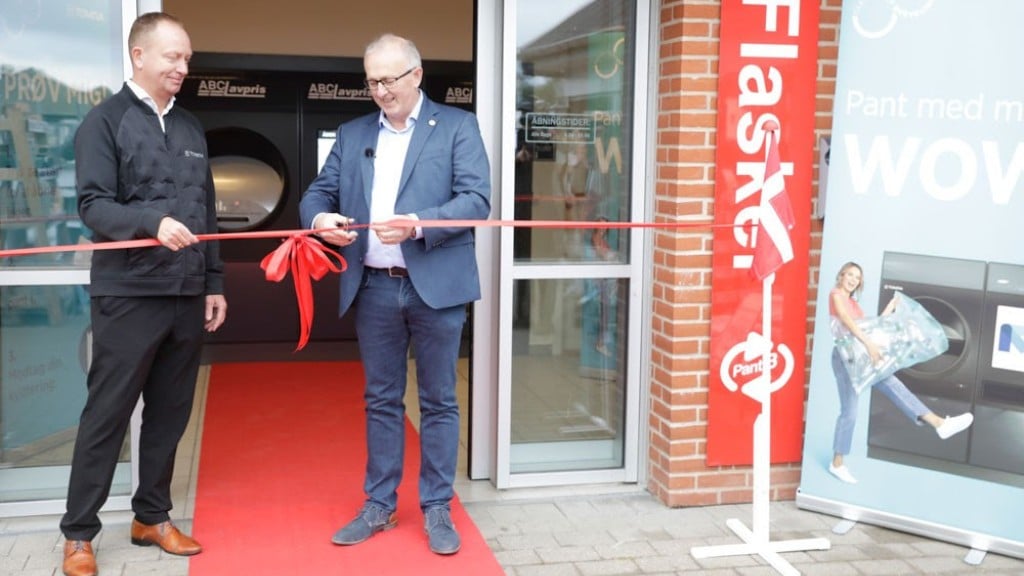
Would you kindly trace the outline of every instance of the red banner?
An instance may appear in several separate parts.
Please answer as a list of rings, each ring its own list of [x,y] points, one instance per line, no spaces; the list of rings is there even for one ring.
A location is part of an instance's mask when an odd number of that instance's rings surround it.
[[[797,462],[801,458],[807,313],[811,191],[815,138],[814,132],[819,16],[819,2],[807,0],[723,0],[721,10],[716,167],[715,224],[713,260],[708,425],[706,455],[708,465],[750,465],[753,458],[753,422],[762,405],[741,392],[743,385],[761,375],[762,358],[757,335],[761,332],[762,284],[751,272],[754,249],[754,227],[758,222],[759,202],[764,182],[768,127],[777,121],[780,164],[796,224],[790,232],[794,258],[777,270],[772,290],[772,307],[770,368],[775,391],[772,395],[771,462]]]

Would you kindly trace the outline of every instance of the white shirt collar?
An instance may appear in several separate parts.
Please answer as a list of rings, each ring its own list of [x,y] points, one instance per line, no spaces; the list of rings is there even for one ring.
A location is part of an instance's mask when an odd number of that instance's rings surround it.
[[[382,110],[379,115],[379,126],[384,127],[395,132],[403,132],[410,129],[415,126],[423,104],[424,96],[423,91],[420,89],[418,100],[407,120],[407,125],[405,130],[400,131],[391,124]]]
[[[138,98],[149,106],[161,119],[161,125],[162,123],[162,117],[166,115],[172,108],[176,99],[173,95],[168,102],[166,109],[161,112],[158,108],[154,99],[140,86],[131,79],[126,80],[127,85]]]

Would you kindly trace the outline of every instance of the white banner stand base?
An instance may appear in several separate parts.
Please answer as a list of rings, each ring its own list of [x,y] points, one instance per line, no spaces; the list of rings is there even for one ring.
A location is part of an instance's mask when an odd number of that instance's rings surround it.
[[[696,559],[741,555],[759,555],[782,575],[787,576],[799,576],[800,572],[779,555],[781,553],[814,550],[825,550],[830,549],[830,541],[825,538],[813,538],[771,542],[767,541],[757,542],[753,532],[749,529],[738,519],[728,519],[725,524],[745,543],[741,544],[697,547],[691,548],[691,555]]]
[[[852,520],[846,519],[841,520],[832,528],[832,532],[838,535],[844,535],[851,530],[856,526],[857,522]]]
[[[973,548],[965,555],[964,562],[972,566],[976,566],[980,565],[983,561],[988,551]]]
[[[753,428],[753,529],[749,529],[737,519],[728,519],[726,525],[742,540],[744,544],[692,547],[690,555],[696,559],[717,557],[758,554],[783,576],[799,576],[800,572],[780,556],[779,553],[812,550],[827,550],[831,547],[829,539],[818,538],[771,542],[769,538],[770,445],[771,395],[779,387],[787,382],[792,373],[792,357],[787,357],[786,369],[779,381],[773,384],[771,370],[761,370],[760,376],[742,386],[742,393],[761,403],[762,410],[755,420]],[[762,280],[762,334],[750,334],[744,358],[761,355],[761,366],[772,366],[771,356],[773,347],[771,336],[772,285],[775,277],[774,272]],[[787,355],[787,349],[780,345],[780,354]],[[719,368],[727,371],[726,362]],[[723,376],[723,382],[729,381]]]

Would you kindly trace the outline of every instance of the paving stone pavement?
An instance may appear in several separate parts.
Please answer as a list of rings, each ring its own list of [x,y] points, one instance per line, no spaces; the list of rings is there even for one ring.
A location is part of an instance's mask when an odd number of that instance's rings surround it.
[[[466,507],[509,576],[588,576],[628,574],[658,575],[765,576],[780,573],[757,555],[744,555],[696,560],[689,551],[695,546],[741,544],[725,522],[734,517],[750,527],[753,511],[750,504],[669,509],[647,494],[637,494],[491,503],[468,503]],[[1024,575],[1024,561],[988,553],[979,567],[964,563],[967,548],[865,524],[858,524],[843,536],[831,532],[840,519],[832,516],[798,509],[794,502],[775,502],[769,506],[770,541],[816,538],[827,538],[832,546],[827,550],[785,553],[781,556],[802,574],[835,576],[854,575],[930,575],[937,574]]]
[[[457,479],[456,492],[508,576],[594,576],[635,575],[770,576],[780,574],[758,556],[746,555],[696,560],[689,551],[695,546],[741,544],[725,522],[732,517],[750,527],[753,506],[746,504],[670,509],[636,486],[576,486],[567,488],[498,491],[488,482]],[[964,563],[967,548],[862,523],[841,536],[831,531],[840,520],[834,516],[798,509],[793,501],[784,501],[769,505],[770,541],[827,537],[832,547],[827,550],[786,553],[781,556],[803,574],[829,576],[947,575],[1024,576],[1024,561],[989,553],[978,567]],[[0,519],[0,576],[60,576],[63,540],[58,530],[59,515]],[[129,544],[130,512],[101,512],[104,528],[95,543],[101,576],[188,576],[188,559],[167,554],[154,547],[139,547]],[[179,448],[172,485],[173,521],[186,532],[191,532],[198,467],[199,442],[205,406],[206,368],[200,374],[192,421]],[[295,573],[285,576],[322,576]]]
[[[513,498],[468,501],[463,503],[508,576],[702,575],[707,576],[768,576],[780,573],[755,554],[697,560],[690,555],[691,547],[740,543],[726,525],[726,520],[733,517],[750,526],[752,510],[750,504],[670,509],[645,493]],[[966,548],[862,523],[843,535],[831,533],[838,518],[797,508],[794,502],[774,502],[769,508],[771,541],[825,537],[832,543],[829,550],[786,553],[781,556],[802,574],[835,576],[858,575],[1024,575],[1024,561],[989,553],[978,567],[964,563]],[[0,519],[0,575],[23,576],[60,576],[62,538],[57,529],[57,516]],[[188,559],[169,555],[157,549],[132,546],[127,536],[131,516],[123,512],[104,515],[105,528],[96,542],[101,573],[105,576],[188,576]],[[175,519],[186,532],[192,527],[189,519]]]
[[[63,538],[58,529],[59,516],[40,516],[25,518],[0,519],[0,576],[61,576]],[[99,571],[102,576],[188,576],[188,558],[168,554],[156,547],[143,547],[132,545],[129,536],[131,516],[129,512],[108,512],[100,514],[105,526],[93,543],[99,564]],[[175,518],[175,524],[188,533],[191,529],[191,521]]]

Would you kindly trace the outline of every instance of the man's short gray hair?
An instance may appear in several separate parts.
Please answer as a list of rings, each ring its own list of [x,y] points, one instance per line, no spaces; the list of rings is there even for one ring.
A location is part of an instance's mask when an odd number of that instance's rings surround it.
[[[410,67],[420,67],[422,64],[421,56],[416,46],[411,40],[389,33],[385,33],[375,39],[368,44],[364,52],[364,57],[384,47],[398,47],[404,52],[409,63]]]

